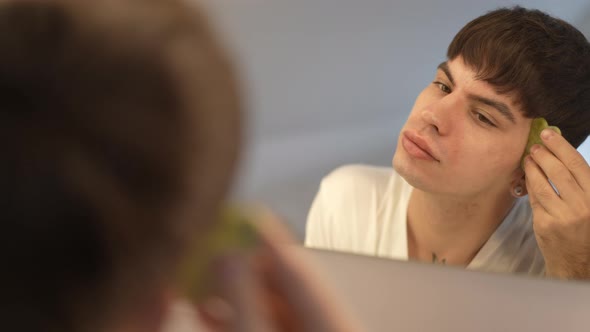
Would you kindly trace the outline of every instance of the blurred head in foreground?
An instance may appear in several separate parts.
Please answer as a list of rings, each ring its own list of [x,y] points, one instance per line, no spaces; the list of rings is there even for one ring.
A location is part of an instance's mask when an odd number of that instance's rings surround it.
[[[230,183],[240,138],[238,97],[232,71],[206,20],[194,8],[177,0],[33,1],[3,1],[0,5],[0,130],[3,158],[0,167],[3,209],[0,248],[3,270],[2,282],[4,307],[4,326],[25,331],[68,331],[115,330],[122,326],[147,331],[161,320],[166,288],[190,238],[207,230]]]

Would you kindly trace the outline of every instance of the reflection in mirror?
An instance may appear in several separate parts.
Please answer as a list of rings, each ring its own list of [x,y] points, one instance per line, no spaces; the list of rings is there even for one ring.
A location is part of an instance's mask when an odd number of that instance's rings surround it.
[[[432,81],[419,94],[399,136],[391,168],[357,165],[342,166],[324,178],[309,214],[305,244],[310,247],[331,249],[394,258],[459,266],[482,271],[514,273],[569,279],[590,279],[590,196],[583,190],[590,187],[590,167],[576,150],[589,134],[590,43],[576,28],[541,11],[512,6],[491,11],[469,22],[455,35],[447,49],[447,59],[438,65]]]
[[[412,2],[371,1],[359,3],[327,1],[320,4],[309,0],[287,3],[208,2],[244,65],[250,97],[251,120],[250,139],[235,196],[264,200],[288,219],[301,240],[308,246],[384,257],[466,267],[470,269],[542,276],[547,272],[558,277],[582,278],[589,268],[582,268],[585,257],[573,257],[556,244],[584,242],[589,236],[572,236],[550,212],[552,203],[565,201],[567,190],[550,177],[562,196],[554,195],[544,206],[539,198],[537,214],[531,207],[531,185],[538,184],[537,198],[551,192],[541,160],[554,155],[569,156],[587,135],[583,99],[576,94],[587,84],[581,72],[587,57],[553,40],[587,49],[587,42],[564,22],[567,32],[550,32],[551,18],[535,12],[512,10],[486,16],[459,32],[471,20],[503,5],[502,1],[480,4],[459,0],[442,3],[432,1]],[[524,170],[519,166],[533,118],[544,117],[549,124],[560,127],[567,142],[556,136]],[[523,1],[522,6],[539,9],[570,22],[584,31],[590,6],[581,2],[558,6],[537,1]],[[496,27],[498,23],[506,24],[506,36]],[[584,215],[567,217],[573,223]],[[578,267],[562,275],[569,265]],[[540,216],[533,228],[533,215]],[[563,104],[575,107],[564,111]],[[560,33],[567,33],[563,38],[554,38]]]

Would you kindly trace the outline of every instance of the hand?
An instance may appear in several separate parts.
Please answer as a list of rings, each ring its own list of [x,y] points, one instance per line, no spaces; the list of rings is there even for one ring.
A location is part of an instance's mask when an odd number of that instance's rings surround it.
[[[545,129],[541,134],[544,146],[536,145],[531,148],[531,154],[525,158],[526,185],[533,212],[533,224],[537,241],[545,259],[547,276],[568,279],[590,279],[590,167],[579,152],[560,135],[549,129]],[[558,193],[552,188],[548,179],[553,183]]]
[[[326,287],[307,265],[296,256],[285,245],[293,242],[289,234],[272,215],[266,214],[265,221],[258,225],[258,232],[262,245],[256,252],[247,254],[241,253],[221,258],[217,263],[215,270],[221,286],[219,297],[225,302],[224,317],[215,317],[202,309],[200,313],[205,323],[215,331],[266,332],[315,331],[338,332],[359,331],[327,291]]]

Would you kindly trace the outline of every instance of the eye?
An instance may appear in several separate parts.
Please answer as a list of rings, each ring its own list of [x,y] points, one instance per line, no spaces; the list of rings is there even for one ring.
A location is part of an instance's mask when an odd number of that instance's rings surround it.
[[[486,117],[480,113],[476,112],[474,112],[474,114],[477,120],[485,124],[486,125],[496,127],[494,123],[492,122]]]
[[[436,81],[432,83],[437,86],[441,91],[447,94],[451,93],[452,91],[449,86],[441,82]]]

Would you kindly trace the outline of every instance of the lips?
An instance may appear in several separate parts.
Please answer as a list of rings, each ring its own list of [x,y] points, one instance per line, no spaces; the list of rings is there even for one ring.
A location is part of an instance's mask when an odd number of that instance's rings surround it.
[[[402,137],[402,144],[406,151],[415,157],[421,159],[428,160],[432,160],[439,161],[432,149],[425,139],[414,133],[410,131],[404,131]]]

